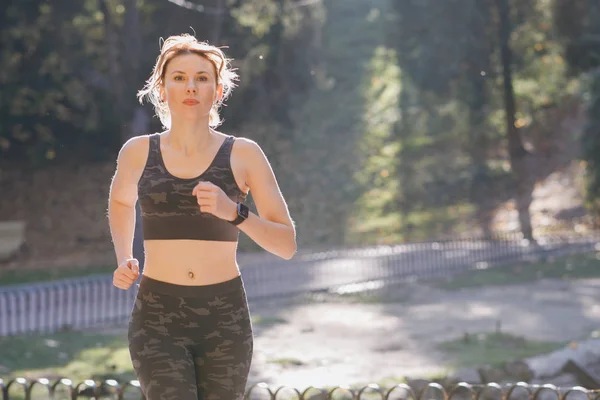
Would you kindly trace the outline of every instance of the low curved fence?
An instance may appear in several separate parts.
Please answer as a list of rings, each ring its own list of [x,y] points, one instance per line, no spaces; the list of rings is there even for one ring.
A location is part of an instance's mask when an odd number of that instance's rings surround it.
[[[264,383],[257,383],[247,388],[244,399],[253,400],[323,400],[336,399],[361,400],[366,399],[391,400],[396,399],[419,400],[600,400],[600,390],[591,390],[580,386],[563,388],[551,384],[535,385],[522,382],[511,384],[488,383],[484,385],[461,382],[445,388],[439,383],[430,382],[419,389],[414,388],[407,384],[401,383],[385,388],[372,384],[360,387],[344,387],[322,388],[310,387],[302,390],[286,387],[271,387]],[[63,398],[72,400],[81,399],[106,399],[129,400],[138,399],[145,400],[138,381],[120,383],[113,379],[100,382],[89,380],[76,383],[69,379],[61,378],[53,382],[43,378],[32,381],[22,378],[15,378],[6,382],[0,378],[1,400],[17,400],[54,399]]]

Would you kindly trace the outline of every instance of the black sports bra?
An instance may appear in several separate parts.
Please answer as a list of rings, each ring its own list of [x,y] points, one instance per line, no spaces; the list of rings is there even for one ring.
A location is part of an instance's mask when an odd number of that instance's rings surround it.
[[[230,160],[231,150],[236,137],[227,136],[212,162],[205,172],[194,178],[179,178],[170,174],[165,166],[160,147],[160,134],[149,135],[149,152],[147,162],[138,184],[138,197],[141,208],[144,240],[170,240],[181,239],[223,241],[237,241],[239,232],[236,226],[211,214],[200,212],[196,197],[192,195],[192,190],[199,181],[208,181],[219,187],[235,202],[243,202],[246,198],[246,194],[237,186],[231,167]]]

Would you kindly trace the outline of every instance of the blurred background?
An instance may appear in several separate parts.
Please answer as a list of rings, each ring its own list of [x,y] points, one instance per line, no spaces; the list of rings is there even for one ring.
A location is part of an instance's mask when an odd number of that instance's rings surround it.
[[[257,345],[251,381],[296,386],[403,382],[460,373],[473,382],[543,379],[600,389],[600,346],[598,342],[600,314],[600,263],[597,258],[600,180],[600,0],[81,0],[7,0],[0,10],[0,378],[67,376],[81,380],[90,377],[133,379],[123,331],[135,289],[121,293],[109,285],[114,258],[106,216],[108,190],[119,148],[130,137],[162,130],[150,106],[137,103],[136,92],[144,85],[159,54],[160,39],[185,32],[224,48],[242,79],[222,111],[224,122],[219,131],[256,140],[269,158],[297,226],[299,254],[287,263],[265,253],[242,234],[240,238],[240,263],[254,313]],[[522,360],[559,351],[559,361]],[[144,260],[138,225],[135,255]],[[554,365],[552,372],[535,370],[538,365]]]

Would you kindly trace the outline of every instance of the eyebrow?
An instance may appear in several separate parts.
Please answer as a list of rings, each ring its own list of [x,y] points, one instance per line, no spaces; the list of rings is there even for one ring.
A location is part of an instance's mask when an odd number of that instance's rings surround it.
[[[174,71],[170,74],[175,74],[177,73],[182,74],[186,74],[185,72],[181,71]],[[201,74],[203,73],[208,74],[208,72],[206,71],[199,71],[195,73],[197,74]]]

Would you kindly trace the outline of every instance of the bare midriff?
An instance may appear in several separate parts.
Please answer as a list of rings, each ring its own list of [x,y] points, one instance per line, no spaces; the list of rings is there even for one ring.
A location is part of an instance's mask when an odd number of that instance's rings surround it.
[[[145,258],[143,274],[147,277],[169,283],[180,285],[207,285],[221,283],[238,277],[240,273],[236,258],[237,242],[190,240],[146,240],[144,244],[145,252]]]

